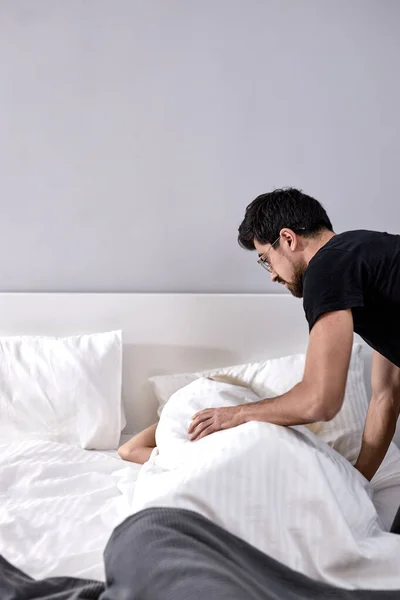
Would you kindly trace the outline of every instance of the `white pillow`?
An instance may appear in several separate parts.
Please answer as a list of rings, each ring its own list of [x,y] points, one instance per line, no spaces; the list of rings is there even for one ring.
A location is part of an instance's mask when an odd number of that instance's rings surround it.
[[[86,449],[117,449],[121,430],[124,425],[124,416],[121,409],[122,349],[121,331],[63,338],[41,337],[0,337],[0,439],[14,441],[23,438],[32,438],[76,444]]]
[[[172,394],[200,377],[208,377],[218,374],[226,374],[241,381],[252,388],[255,393],[263,398],[270,398],[284,393],[300,382],[303,376],[305,364],[305,354],[299,354],[260,362],[238,365],[189,374],[155,376],[150,379],[159,403],[159,415]],[[338,452],[354,464],[358,456],[369,403],[365,386],[361,344],[354,344],[349,369],[343,406],[333,420],[308,426],[311,430]],[[377,510],[386,528],[389,528],[400,502],[400,451],[395,444],[391,444],[389,451],[379,470],[372,481]]]

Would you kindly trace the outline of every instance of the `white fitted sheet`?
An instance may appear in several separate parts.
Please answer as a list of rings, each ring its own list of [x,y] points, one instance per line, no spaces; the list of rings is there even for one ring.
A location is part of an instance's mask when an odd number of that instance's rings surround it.
[[[13,564],[35,578],[65,575],[104,580],[102,553],[113,528],[129,514],[134,486],[140,467],[121,460],[116,452],[104,451],[86,451],[74,446],[47,441],[26,440],[9,444],[0,444],[0,553]]]

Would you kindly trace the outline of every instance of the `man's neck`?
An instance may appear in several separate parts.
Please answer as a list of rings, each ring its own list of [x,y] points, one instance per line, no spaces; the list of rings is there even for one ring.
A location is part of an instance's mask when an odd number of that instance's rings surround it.
[[[307,239],[307,245],[304,251],[304,257],[306,261],[307,266],[311,260],[320,249],[331,239],[337,234],[331,231],[323,231],[319,236],[315,238],[311,238]]]

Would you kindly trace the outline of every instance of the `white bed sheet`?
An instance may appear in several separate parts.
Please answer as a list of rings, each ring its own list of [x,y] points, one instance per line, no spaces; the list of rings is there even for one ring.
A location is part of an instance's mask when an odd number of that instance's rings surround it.
[[[116,451],[86,451],[74,446],[47,441],[25,440],[8,444],[0,444],[0,553],[13,564],[34,578],[65,575],[104,580],[102,553],[113,528],[129,515],[134,485],[141,466],[121,461]]]

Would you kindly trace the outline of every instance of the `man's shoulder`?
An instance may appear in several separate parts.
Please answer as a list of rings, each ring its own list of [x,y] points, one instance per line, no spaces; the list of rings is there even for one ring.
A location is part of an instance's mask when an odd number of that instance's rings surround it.
[[[333,270],[340,267],[344,262],[347,266],[362,263],[368,264],[373,263],[377,255],[383,256],[387,255],[392,257],[394,252],[400,252],[400,236],[383,232],[367,230],[354,230],[337,234],[328,241],[315,255],[311,260],[309,264],[309,273],[325,268],[328,263]]]
[[[332,268],[344,261],[357,262],[367,246],[374,242],[381,241],[383,237],[389,234],[366,230],[353,230],[337,234],[328,241],[314,256],[310,261],[308,271],[313,272],[325,267],[328,263]]]
[[[306,272],[308,274],[316,272],[326,267],[328,264],[334,266],[338,260],[341,260],[342,256],[350,252],[350,247],[354,247],[354,243],[356,238],[353,234],[358,233],[353,231],[337,234],[328,241],[325,245],[321,247],[311,259]]]
[[[330,251],[334,250],[338,251],[349,252],[365,244],[375,240],[381,240],[389,234],[380,232],[368,230],[350,230],[334,235],[321,249],[321,251]]]
[[[334,236],[319,250],[310,261],[304,275],[303,296],[303,306],[311,329],[317,317],[322,313],[362,305],[362,293],[361,289],[363,284],[366,259],[364,248],[369,246],[370,234],[376,233],[362,230],[344,232]]]
[[[363,248],[370,233],[375,233],[363,230],[355,230],[337,234],[328,241],[313,257],[310,261],[306,270],[304,278],[304,298],[312,294],[324,287],[330,286],[342,278],[346,273],[353,272],[356,265],[359,265],[362,260]]]
[[[397,243],[399,236],[385,232],[366,230],[351,230],[334,235],[328,243],[323,246],[321,250],[340,250],[346,252],[354,251],[360,248],[364,248],[369,245],[380,244],[389,244]]]

